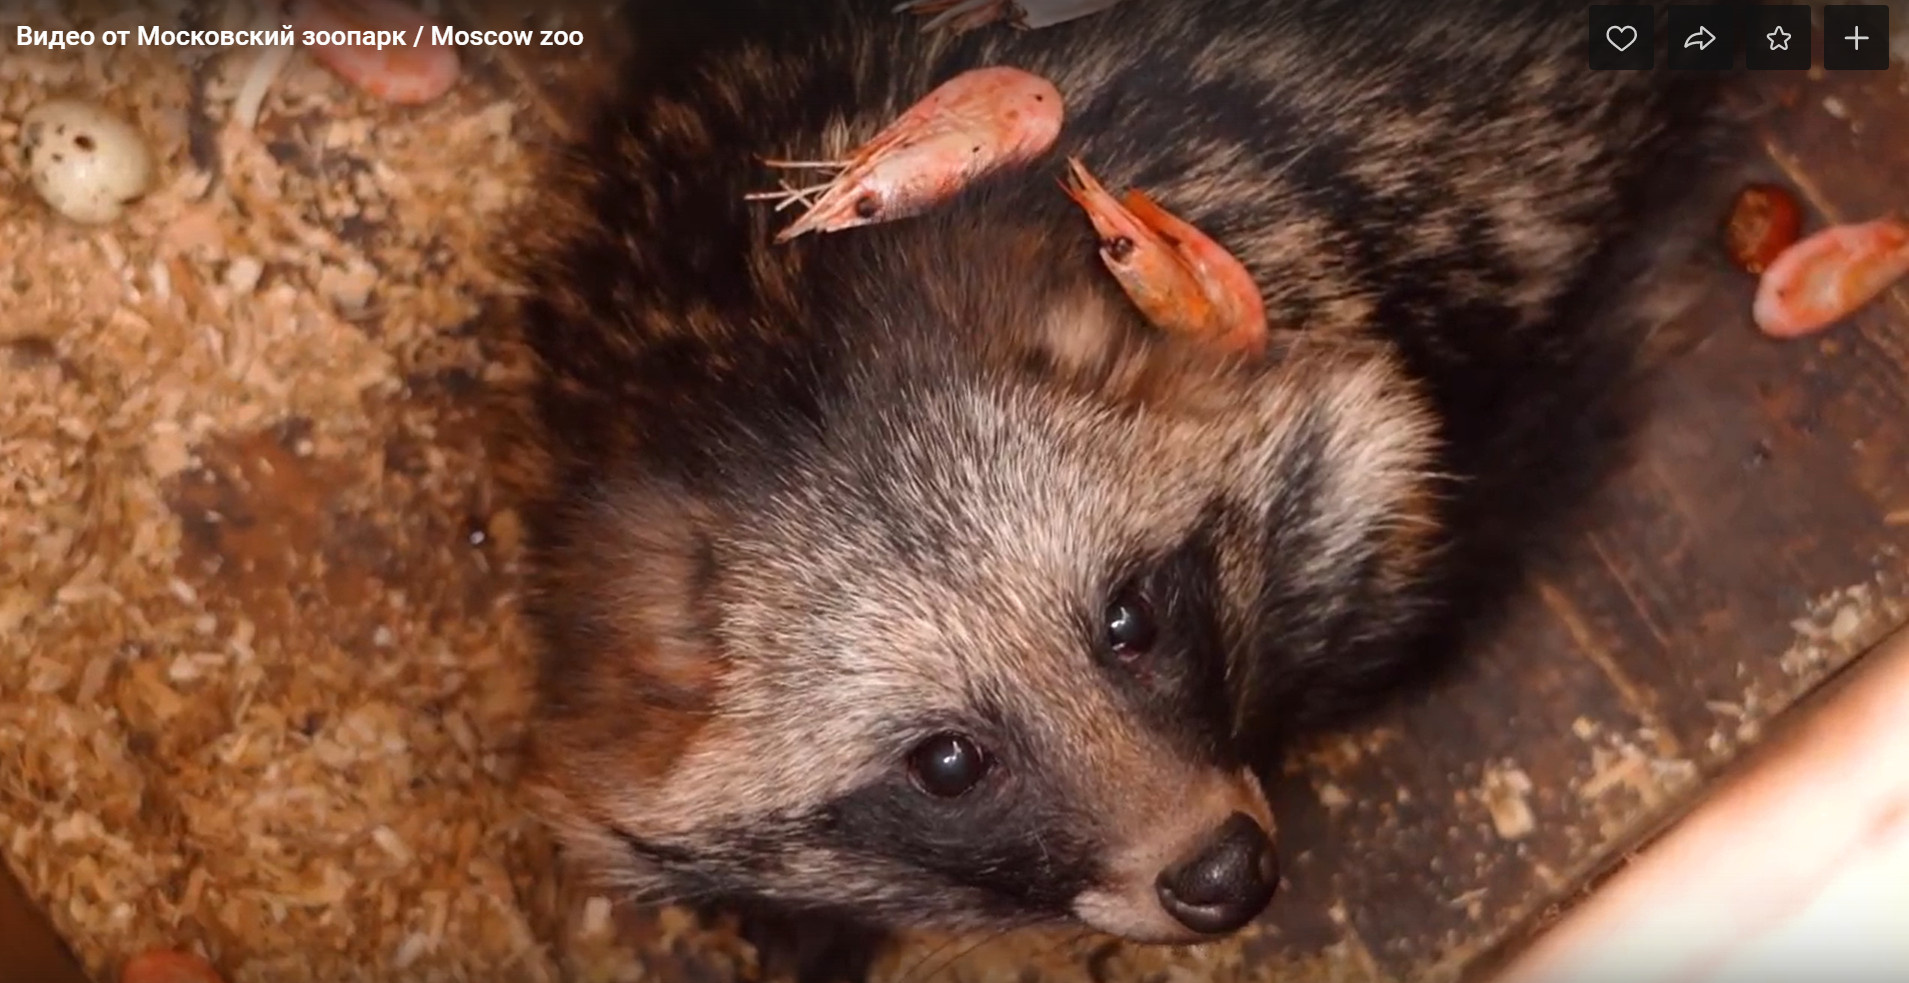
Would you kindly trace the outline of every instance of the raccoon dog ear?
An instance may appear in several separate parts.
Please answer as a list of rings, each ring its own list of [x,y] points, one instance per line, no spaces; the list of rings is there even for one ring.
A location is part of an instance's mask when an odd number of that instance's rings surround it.
[[[624,651],[630,681],[656,708],[692,712],[706,710],[719,681],[722,660],[709,628],[710,595],[716,580],[711,524],[697,502],[688,495],[655,494],[652,488],[629,496],[617,503],[620,519],[611,547],[624,555],[603,569],[631,572],[613,586],[615,600],[604,613]]]
[[[534,586],[548,628],[543,669],[548,690],[563,694],[567,706],[550,708],[557,716],[612,721],[626,745],[653,746],[659,759],[667,759],[707,715],[716,698],[727,663],[709,628],[711,599],[716,580],[711,518],[693,496],[665,481],[650,477],[601,490],[544,549],[569,555],[563,562],[545,565],[556,573]],[[643,707],[643,713],[618,712],[633,707]]]
[[[1129,408],[1222,416],[1237,411],[1239,374],[1258,374],[1285,359],[1299,336],[1294,332],[1268,331],[1265,344],[1245,350],[1228,340],[1166,331],[1152,325],[1117,292],[1080,292],[1067,303],[1051,309],[1033,334],[1031,362],[1061,384]]]

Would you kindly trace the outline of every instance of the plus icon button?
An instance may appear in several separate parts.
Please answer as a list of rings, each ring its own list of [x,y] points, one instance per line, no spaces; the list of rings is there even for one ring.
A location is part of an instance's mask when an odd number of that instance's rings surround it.
[[[1831,4],[1823,7],[1824,29],[1823,68],[1832,71],[1880,71],[1889,68],[1889,6],[1880,4]]]

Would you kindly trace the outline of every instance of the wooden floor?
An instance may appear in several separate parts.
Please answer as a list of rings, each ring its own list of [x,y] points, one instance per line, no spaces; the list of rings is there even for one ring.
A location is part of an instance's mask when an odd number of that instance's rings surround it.
[[[1743,983],[1816,977],[1849,981],[1901,981],[1909,964],[1909,747],[1909,632],[1897,632],[1779,721],[1766,741],[1708,791],[1699,807],[1650,845],[1541,937],[1492,983]]]
[[[17,882],[4,867],[0,864],[0,966],[6,967],[0,978],[8,983],[85,983],[86,979],[76,961],[39,911],[35,909]]]
[[[1815,340],[1780,345],[1760,338],[1748,321],[1751,280],[1718,262],[1715,286],[1683,327],[1703,339],[1666,373],[1639,461],[1603,499],[1567,572],[1538,582],[1510,632],[1454,683],[1386,719],[1375,732],[1321,756],[1279,796],[1291,891],[1280,899],[1262,944],[1267,958],[1341,972],[1347,947],[1378,977],[1401,980],[1474,978],[1679,807],[1792,703],[1903,621],[1909,606],[1909,291],[1899,288],[1846,325]],[[1760,124],[1772,176],[1799,190],[1820,222],[1865,220],[1904,206],[1909,152],[1909,83],[1901,71],[1810,80],[1800,73],[1760,81],[1780,107]]]
[[[1443,689],[1312,755],[1277,794],[1289,888],[1236,960],[1207,972],[1231,979],[1454,979],[1478,974],[1678,809],[1782,712],[1909,614],[1909,290],[1900,289],[1821,339],[1779,345],[1759,337],[1748,321],[1751,281],[1719,260],[1706,301],[1680,326],[1702,341],[1681,354],[1659,388],[1658,409],[1636,465],[1603,499],[1568,572],[1538,582],[1508,634]],[[1812,223],[1866,219],[1905,205],[1902,176],[1909,173],[1909,87],[1900,67],[1888,73],[1809,80],[1800,74],[1763,80],[1783,106],[1762,121],[1772,176],[1797,188],[1813,208]],[[10,982],[35,928],[21,919],[17,902],[0,890],[0,977]],[[1128,978],[1101,954],[1081,956],[1081,972],[1097,979]],[[985,961],[950,971],[946,979],[977,975]]]

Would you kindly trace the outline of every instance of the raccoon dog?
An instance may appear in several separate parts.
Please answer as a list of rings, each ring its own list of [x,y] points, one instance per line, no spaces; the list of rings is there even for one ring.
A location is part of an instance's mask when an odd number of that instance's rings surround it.
[[[534,404],[552,480],[532,508],[533,616],[545,658],[531,782],[541,809],[571,855],[640,896],[729,902],[877,926],[976,930],[1071,921],[1138,942],[1181,943],[1227,935],[1256,918],[1275,894],[1274,825],[1262,789],[1289,740],[1413,679],[1504,593],[1534,533],[1555,526],[1609,433],[1598,406],[1636,361],[1612,261],[1652,204],[1653,179],[1712,97],[1687,77],[1587,70],[1583,5],[1525,0],[1133,0],[1055,28],[927,35],[884,0],[630,0],[634,53],[593,126],[553,169],[538,210],[521,330],[542,367]],[[953,73],[996,63],[1050,78],[1065,98],[1067,124],[1054,153],[986,178],[919,218],[772,244],[789,215],[744,199],[776,182],[760,158],[839,158]],[[1234,358],[1151,330],[1098,262],[1092,227],[1056,184],[1064,155],[1080,155],[1110,188],[1138,186],[1240,257],[1261,286],[1277,335],[1266,357]]]

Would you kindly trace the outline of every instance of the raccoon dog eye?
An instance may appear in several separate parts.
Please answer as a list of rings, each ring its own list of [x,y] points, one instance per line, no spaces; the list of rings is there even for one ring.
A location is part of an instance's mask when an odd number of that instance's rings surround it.
[[[1129,583],[1116,592],[1104,611],[1105,643],[1110,651],[1119,657],[1130,658],[1145,655],[1152,649],[1157,637],[1157,629],[1152,608],[1136,586]]]
[[[988,769],[988,762],[980,748],[968,736],[952,733],[941,733],[926,739],[911,752],[908,761],[912,775],[923,790],[939,798],[955,798],[965,793],[981,781]]]

